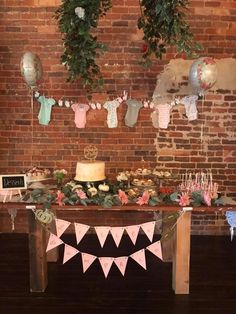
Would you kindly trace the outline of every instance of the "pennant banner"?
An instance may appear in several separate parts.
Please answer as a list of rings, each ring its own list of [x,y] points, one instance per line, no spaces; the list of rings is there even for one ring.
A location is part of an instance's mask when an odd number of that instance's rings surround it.
[[[55,220],[57,235],[59,237],[61,236],[71,223],[67,221],[59,219],[55,219]]]
[[[147,236],[149,238],[150,242],[152,242],[154,234],[155,226],[155,221],[150,221],[152,222],[149,222],[141,224],[141,227],[144,232]]]
[[[73,247],[69,245],[65,244],[64,251],[64,253],[63,264],[67,262],[69,260],[74,256],[79,253],[79,251]]]
[[[104,226],[106,227],[102,226],[98,226],[100,227],[94,227],[98,237],[101,247],[103,247],[107,237],[110,230],[110,227]]]
[[[162,242],[158,241],[156,242],[155,242],[147,247],[146,249],[153,253],[155,255],[162,260],[163,260],[162,252],[161,243]]]
[[[125,275],[125,272],[128,260],[128,256],[124,256],[120,257],[114,258],[114,262],[120,271],[123,276]]]
[[[125,229],[130,238],[134,245],[136,244],[136,242],[138,235],[140,227],[140,225],[135,225],[131,226],[126,226]]]
[[[97,257],[93,255],[85,253],[83,253],[81,251],[82,261],[83,269],[83,273],[87,272],[86,271],[96,259]]]
[[[145,253],[144,249],[142,249],[136,252],[129,256],[132,258],[146,270],[146,262]]]
[[[78,245],[82,239],[87,232],[89,230],[90,226],[83,224],[78,223],[74,223],[75,230],[76,236],[76,240]]]
[[[114,260],[114,258],[110,257],[100,257],[98,258],[99,260],[105,276],[106,279],[107,277],[111,267]]]
[[[120,242],[124,232],[124,227],[111,227],[110,230],[110,232],[112,236],[117,247],[119,247]]]
[[[47,252],[52,249],[64,243],[62,240],[52,233],[50,233],[50,234],[47,246],[46,251]]]

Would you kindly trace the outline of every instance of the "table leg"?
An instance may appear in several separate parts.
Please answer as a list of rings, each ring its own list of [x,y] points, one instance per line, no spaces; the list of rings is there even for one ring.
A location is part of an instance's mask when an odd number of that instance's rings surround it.
[[[175,228],[174,241],[174,248],[173,261],[172,268],[173,266],[172,281],[172,287],[176,294],[189,294],[189,283],[190,261],[190,244],[191,222],[191,212],[186,210],[178,220]]]
[[[46,253],[47,255],[47,261],[50,262],[57,262],[59,258],[59,247],[57,247],[51,250]],[[50,231],[55,234],[56,234],[56,228],[55,221],[54,219],[50,225]],[[48,243],[48,240],[50,235],[48,232],[46,235],[46,243]],[[51,213],[52,211],[55,216],[56,216],[56,210],[50,209]]]
[[[162,241],[162,250],[163,262],[172,262],[173,256],[173,237],[171,236],[166,238],[164,239],[166,240]],[[162,221],[163,219],[162,228],[162,234],[168,233],[170,229],[173,225],[173,220],[169,220],[168,222],[168,217],[172,214],[169,212],[162,212]]]
[[[30,210],[28,210],[29,234],[29,249],[30,271],[30,292],[44,292],[47,286],[47,270],[46,247],[46,233],[42,226],[38,223],[33,212]]]

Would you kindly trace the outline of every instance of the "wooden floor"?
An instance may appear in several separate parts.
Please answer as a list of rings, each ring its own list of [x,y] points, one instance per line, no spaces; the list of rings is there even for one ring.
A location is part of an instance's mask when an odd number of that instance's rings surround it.
[[[152,253],[146,252],[147,262],[147,272],[133,260],[129,259],[125,277],[122,276],[116,266],[112,266],[108,279],[105,279],[98,261],[95,262],[84,275],[82,271],[81,258],[79,254],[66,264],[62,266],[61,257],[59,262],[49,264],[49,280],[48,287],[45,293],[29,293],[28,243],[27,235],[21,234],[0,234],[0,314],[37,314],[41,313],[52,314],[70,313],[83,314],[91,313],[98,314],[111,314],[115,313],[124,314],[174,314],[178,313],[185,314],[232,314],[236,313],[236,239],[231,242],[229,237],[194,236],[191,240],[191,272],[190,295],[175,295],[171,288],[171,264],[161,262]],[[90,235],[80,248],[81,251],[107,256],[129,254],[133,248],[129,239],[122,240],[121,246],[118,253],[112,243],[106,244],[102,252],[94,236]],[[136,248],[147,246],[146,238],[140,235]],[[72,235],[66,235],[64,239],[68,243],[73,243],[74,239]]]

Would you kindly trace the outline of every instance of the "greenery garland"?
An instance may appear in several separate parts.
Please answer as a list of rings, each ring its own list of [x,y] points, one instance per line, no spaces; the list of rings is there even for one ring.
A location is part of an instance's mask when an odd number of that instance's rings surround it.
[[[140,0],[141,16],[138,21],[138,27],[143,30],[144,34],[143,38],[146,44],[145,50],[143,54],[143,64],[150,66],[151,62],[150,56],[154,54],[156,58],[161,59],[166,50],[166,46],[175,46],[177,50],[177,53],[185,52],[188,57],[192,57],[196,51],[201,49],[201,45],[193,41],[193,35],[190,30],[189,26],[185,20],[186,16],[187,6],[190,2],[187,0]]]
[[[96,63],[96,58],[98,55],[98,51],[102,52],[106,50],[106,46],[102,43],[98,41],[96,36],[91,35],[91,30],[97,27],[98,23],[99,17],[105,15],[111,6],[111,0],[62,0],[62,3],[56,11],[55,17],[58,21],[59,29],[64,35],[63,39],[64,45],[64,52],[61,57],[61,61],[67,68],[69,72],[69,81],[74,81],[78,75],[81,77],[85,85],[93,87],[104,84],[99,67]],[[79,16],[76,13],[78,9],[82,9],[85,12]]]
[[[103,85],[103,79],[99,67],[96,63],[96,58],[103,52],[107,50],[107,46],[98,41],[96,36],[91,35],[92,29],[97,28],[99,17],[104,16],[112,5],[111,0],[62,0],[62,3],[56,11],[55,18],[58,20],[59,30],[63,33],[64,51],[61,57],[61,63],[67,67],[69,74],[68,81],[74,81],[79,76],[83,81],[84,85],[92,88]],[[193,41],[193,36],[187,23],[185,20],[188,0],[140,0],[141,17],[138,20],[138,28],[143,30],[144,35],[143,38],[146,44],[141,63],[148,66],[152,63],[150,58],[153,54],[156,58],[160,59],[165,52],[167,46],[176,46],[178,53],[184,52],[189,56],[202,47]],[[78,10],[82,10],[82,14],[78,14]]]

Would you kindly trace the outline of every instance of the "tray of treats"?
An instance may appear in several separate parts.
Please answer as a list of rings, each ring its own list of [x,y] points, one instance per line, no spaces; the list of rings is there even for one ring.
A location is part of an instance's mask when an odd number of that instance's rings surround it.
[[[136,178],[132,180],[131,184],[138,187],[153,187],[155,186],[155,182],[151,179],[150,178],[146,179],[142,178]]]
[[[27,183],[29,183],[34,182],[47,180],[51,178],[51,172],[50,170],[46,168],[33,167],[25,171],[26,179]]]
[[[152,173],[156,178],[163,179],[172,179],[173,177],[172,173],[171,172],[162,170],[154,169]]]
[[[143,176],[148,176],[152,175],[152,171],[151,169],[143,168],[139,168],[134,171],[131,171],[131,175],[134,177]]]

